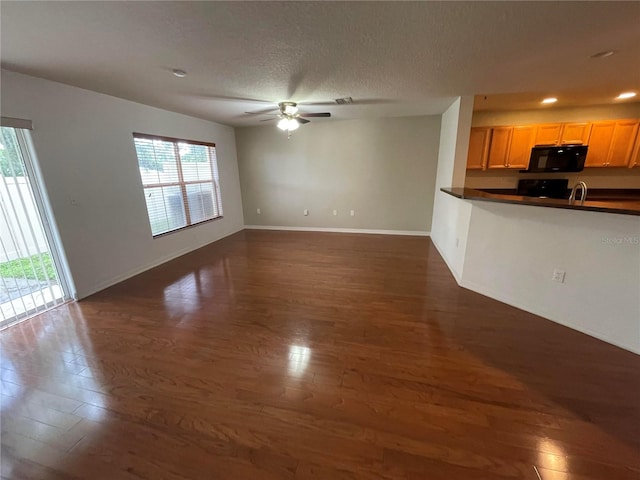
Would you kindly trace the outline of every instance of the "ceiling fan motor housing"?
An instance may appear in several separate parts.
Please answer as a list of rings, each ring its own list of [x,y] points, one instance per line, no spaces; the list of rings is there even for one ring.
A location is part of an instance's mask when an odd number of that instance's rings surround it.
[[[282,114],[285,115],[294,115],[296,114],[298,110],[297,105],[295,102],[280,102],[279,105]]]

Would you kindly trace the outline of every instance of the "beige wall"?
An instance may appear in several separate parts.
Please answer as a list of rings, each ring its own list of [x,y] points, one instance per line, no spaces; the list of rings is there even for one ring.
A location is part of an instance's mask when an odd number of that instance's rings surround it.
[[[472,126],[492,126],[560,122],[593,121],[634,118],[640,118],[640,102],[623,104],[568,108],[555,108],[535,110],[515,111],[474,112]],[[521,174],[517,171],[467,171],[465,186],[469,188],[516,188],[519,178],[568,178],[570,186],[581,180],[585,181],[590,188],[640,188],[640,168],[612,168],[608,169],[596,168],[589,168],[580,173],[570,174],[541,174],[534,176],[530,174]]]
[[[640,102],[586,107],[553,108],[533,110],[513,111],[483,111],[473,112],[472,127],[528,124],[543,123],[593,121],[635,118],[640,118]]]
[[[273,124],[259,127],[239,128],[235,131],[245,220],[246,225],[362,229],[429,232],[431,224],[440,130],[440,116],[411,117],[325,122],[319,121],[303,126],[289,138]],[[303,209],[309,209],[309,216],[303,216]],[[338,212],[337,217],[331,213],[335,208]],[[348,214],[355,209],[355,217]]]
[[[517,171],[498,171],[494,170],[488,171],[468,171],[464,187],[471,188],[493,188],[512,189],[517,187],[518,180],[522,178],[567,178],[570,186],[580,181],[585,181],[589,188],[619,188],[636,189],[640,188],[640,168],[629,169],[625,168],[590,168],[578,173],[556,173],[522,174]]]

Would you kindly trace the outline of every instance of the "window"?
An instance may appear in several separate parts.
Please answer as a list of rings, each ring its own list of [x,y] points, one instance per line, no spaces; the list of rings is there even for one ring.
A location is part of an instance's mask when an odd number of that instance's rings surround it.
[[[153,237],[223,216],[215,148],[215,144],[134,133],[134,140],[152,233]]]

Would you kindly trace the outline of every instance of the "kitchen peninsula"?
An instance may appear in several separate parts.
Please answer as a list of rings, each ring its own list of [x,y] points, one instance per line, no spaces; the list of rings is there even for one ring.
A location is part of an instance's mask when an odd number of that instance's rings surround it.
[[[582,205],[578,202],[572,203],[565,199],[545,198],[532,197],[517,195],[515,190],[498,190],[463,188],[441,188],[441,191],[460,199],[486,201],[544,207],[612,213],[640,216],[640,190],[604,190],[592,192],[592,200],[587,199]]]
[[[566,127],[566,123],[594,123],[622,119],[640,119],[640,104],[531,111],[470,111],[469,105],[461,101],[443,116],[443,138],[439,160],[431,239],[460,286],[600,339],[640,355],[640,169],[637,165],[594,167],[565,163],[566,171],[546,171],[540,160],[530,168],[531,149],[536,146],[539,128],[555,123],[560,123],[560,141],[564,130],[569,133],[574,146],[579,138]],[[581,194],[570,205],[569,192],[583,181],[588,187],[584,204],[580,205]],[[498,148],[493,153],[493,167],[488,162],[494,130],[498,132]],[[535,137],[525,136],[519,125],[535,125]],[[489,127],[488,138],[473,134],[473,127]],[[481,152],[480,168],[474,168],[474,152]],[[531,354],[545,354],[545,342],[553,343],[555,339],[549,338],[540,345],[540,351]],[[636,140],[629,158],[636,159]],[[524,142],[524,147],[511,149],[515,137],[517,146]],[[609,151],[630,150],[628,142],[625,148],[614,148]],[[504,128],[495,125],[510,126],[505,139]],[[581,138],[589,140],[586,127]]]

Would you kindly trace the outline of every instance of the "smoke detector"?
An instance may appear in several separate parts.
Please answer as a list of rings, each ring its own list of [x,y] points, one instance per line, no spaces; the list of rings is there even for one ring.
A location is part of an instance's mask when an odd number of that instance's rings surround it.
[[[351,104],[353,103],[353,101],[352,97],[343,97],[345,98],[341,98],[335,99],[335,102],[340,105]]]

